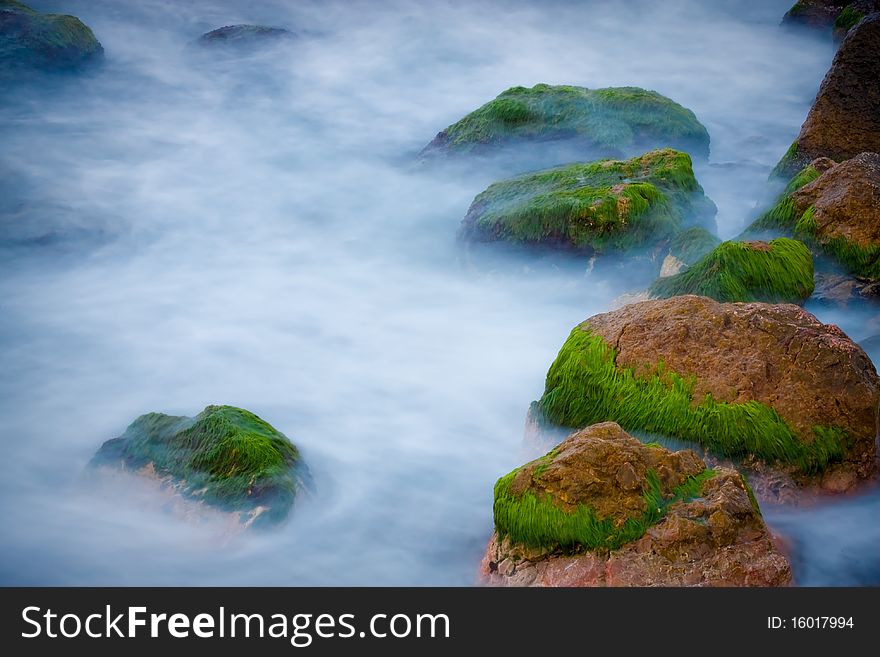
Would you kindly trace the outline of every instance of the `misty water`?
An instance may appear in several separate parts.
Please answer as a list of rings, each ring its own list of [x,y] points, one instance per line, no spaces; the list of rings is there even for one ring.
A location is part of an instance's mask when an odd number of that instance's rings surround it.
[[[619,270],[596,272],[581,260],[463,252],[454,236],[472,198],[495,178],[491,170],[417,166],[415,154],[441,129],[511,86],[543,82],[593,87],[634,85],[656,90],[692,109],[712,134],[711,158],[695,164],[698,178],[717,206],[720,236],[738,235],[774,191],[767,175],[796,135],[834,52],[830,41],[777,27],[791,0],[760,2],[471,2],[209,2],[32,1],[36,9],[76,14],[91,26],[107,51],[102,67],[83,75],[0,89],[0,415],[4,422],[0,468],[0,581],[4,584],[72,584],[471,585],[491,527],[494,480],[534,455],[522,443],[527,404],[540,396],[547,369],[572,326],[642,285]],[[233,534],[222,517],[197,522],[168,512],[158,492],[132,479],[88,485],[81,472],[97,448],[145,411],[193,415],[210,403],[231,404],[256,412],[298,444],[315,477],[317,493],[298,504],[289,522],[271,531]],[[880,493],[870,492],[806,509],[767,509],[768,522],[793,545],[793,567],[799,584],[880,584]],[[234,57],[207,57],[190,45],[203,32],[236,22],[278,25],[301,33],[297,39]],[[836,321],[858,341],[880,332],[875,315],[810,307],[824,321]]]

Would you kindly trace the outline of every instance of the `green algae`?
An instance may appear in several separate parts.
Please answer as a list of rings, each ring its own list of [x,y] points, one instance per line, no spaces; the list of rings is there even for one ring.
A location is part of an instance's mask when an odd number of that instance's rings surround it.
[[[694,264],[720,244],[721,240],[704,228],[697,226],[693,226],[675,235],[671,240],[668,249],[669,254],[688,265]]]
[[[625,429],[650,432],[699,443],[716,454],[732,457],[753,456],[766,462],[791,465],[801,472],[810,474],[820,472],[830,464],[841,459],[849,439],[845,431],[837,427],[813,427],[811,441],[802,441],[780,415],[771,407],[753,400],[743,403],[720,402],[707,394],[701,399],[694,397],[696,377],[686,378],[667,370],[662,362],[655,363],[651,376],[637,377],[631,368],[617,367],[615,350],[587,328],[575,327],[548,372],[544,395],[534,406],[533,415],[550,425],[578,428],[605,421],[615,421]]]
[[[704,195],[694,176],[690,157],[685,153],[669,149],[661,149],[627,160],[602,160],[597,162],[573,164],[526,174],[494,183],[475,198],[459,232],[462,238],[475,241],[505,241],[518,244],[540,244],[559,245],[591,251],[623,250],[676,235],[688,220],[714,211],[714,206]]]
[[[513,87],[442,131],[442,147],[448,151],[467,152],[523,141],[549,141],[563,139],[581,139],[598,150],[610,155],[641,148],[677,147],[703,157],[708,156],[709,134],[691,111],[656,92],[634,87],[594,89],[565,85],[539,84],[531,88]]]
[[[814,287],[814,273],[812,255],[806,245],[801,242],[786,238],[778,238],[767,243],[759,242],[724,242],[691,267],[681,273],[655,281],[648,292],[653,296],[663,298],[688,294],[693,294],[710,297],[721,302],[754,301],[802,303],[812,294]]]
[[[555,504],[549,494],[541,498],[529,489],[517,496],[511,492],[511,485],[520,468],[499,479],[494,488],[493,516],[496,529],[500,535],[516,543],[536,548],[561,549],[571,551],[580,549],[605,551],[618,548],[643,536],[649,527],[660,521],[665,516],[669,506],[678,501],[687,501],[699,496],[703,483],[716,474],[713,470],[706,470],[675,488],[668,497],[663,494],[657,474],[651,470],[647,473],[643,495],[645,510],[639,517],[629,518],[624,523],[617,523],[610,518],[599,518],[591,507],[579,503],[573,512],[564,511]],[[536,470],[532,476],[538,480],[541,474]]]
[[[819,234],[814,217],[816,209],[811,205],[800,212],[792,197],[793,193],[820,177],[821,173],[811,165],[807,165],[795,175],[772,207],[756,219],[746,230],[743,235],[755,235],[772,231],[790,235],[802,241],[817,252],[823,253],[833,258],[843,266],[848,273],[873,281],[880,280],[880,245],[862,246],[843,236],[828,237]]]
[[[276,521],[286,516],[299,489],[303,486],[306,473],[297,448],[281,433],[251,412],[231,406],[208,406],[195,418],[150,413],[137,418],[120,437],[105,442],[92,460],[93,465],[123,463],[127,468],[138,469],[151,464],[160,477],[170,476],[180,483],[187,494],[228,510],[250,510],[259,505],[268,506],[265,519]]]

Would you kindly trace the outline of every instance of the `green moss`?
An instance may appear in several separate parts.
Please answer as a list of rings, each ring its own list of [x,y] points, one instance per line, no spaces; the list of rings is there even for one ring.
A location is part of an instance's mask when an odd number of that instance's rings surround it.
[[[105,442],[92,461],[94,465],[121,462],[136,470],[151,463],[160,476],[170,476],[182,483],[186,493],[231,510],[250,509],[260,504],[268,506],[267,519],[279,520],[286,515],[302,482],[299,451],[286,437],[260,418],[246,410],[229,406],[209,406],[194,418],[169,416],[157,413],[146,414],[136,419],[121,437]]]
[[[801,240],[811,247],[834,258],[851,274],[874,281],[880,280],[880,245],[862,246],[842,236],[828,237],[819,235],[814,217],[816,209],[811,206],[800,212],[790,194],[816,179],[822,174],[809,164],[793,178],[772,208],[763,214],[745,231],[744,235],[752,235],[772,231],[782,232],[793,236]]]
[[[804,156],[800,154],[797,140],[795,140],[771,173],[771,179],[776,178],[785,179],[789,178],[797,172],[803,167]]]
[[[694,226],[683,231],[672,238],[669,247],[669,254],[688,265],[694,264],[722,242],[719,238],[703,228]]]
[[[814,288],[812,255],[806,245],[801,242],[786,238],[778,238],[768,243],[758,242],[725,242],[688,269],[674,276],[658,279],[650,288],[650,295],[663,298],[688,294],[707,296],[721,302],[754,301],[802,303],[812,294]]]
[[[530,490],[515,496],[510,489],[518,469],[498,480],[495,486],[493,511],[495,526],[500,535],[508,538],[515,543],[537,548],[562,549],[570,552],[578,549],[597,550],[612,550],[643,536],[647,529],[663,518],[672,503],[697,497],[705,480],[715,475],[714,470],[707,470],[695,477],[691,477],[668,497],[664,496],[656,472],[650,471],[647,475],[644,488],[645,512],[640,516],[618,524],[609,518],[599,518],[591,507],[579,504],[574,512],[564,511],[554,504],[550,495],[540,498]]]
[[[591,251],[622,250],[675,235],[689,218],[715,209],[694,177],[690,158],[687,154],[664,148],[627,161],[607,160],[585,164],[574,164],[527,174],[495,183],[476,197],[462,225],[461,237],[477,241],[505,241],[521,244],[543,244],[562,245]]]
[[[447,150],[467,152],[475,149],[521,141],[547,141],[561,139],[581,138],[599,150],[610,154],[642,148],[666,146],[688,149],[701,156],[708,156],[709,134],[690,110],[655,92],[633,87],[594,89],[565,85],[555,86],[540,84],[531,88],[514,87],[503,92],[496,98],[450,126],[441,134],[445,135],[444,146]]]
[[[837,17],[834,23],[835,30],[840,30],[844,32],[847,32],[862,20],[867,15],[851,5],[847,5]]]
[[[9,0],[1,0],[0,5],[0,73],[7,73],[20,69],[40,68],[45,69],[67,69],[79,66],[101,55],[104,51],[91,30],[78,19],[70,15],[41,14],[20,3]]]
[[[773,408],[753,400],[743,403],[718,402],[710,395],[694,399],[695,379],[683,377],[666,370],[662,362],[655,364],[654,374],[648,377],[636,377],[631,369],[616,366],[616,350],[588,330],[578,327],[573,330],[548,372],[544,394],[538,404],[540,412],[536,416],[553,425],[577,428],[605,421],[615,421],[627,430],[639,430],[693,441],[722,456],[741,457],[752,455],[766,462],[790,464],[805,473],[816,473],[842,457],[847,438],[838,428],[813,427],[812,439],[802,441]]]

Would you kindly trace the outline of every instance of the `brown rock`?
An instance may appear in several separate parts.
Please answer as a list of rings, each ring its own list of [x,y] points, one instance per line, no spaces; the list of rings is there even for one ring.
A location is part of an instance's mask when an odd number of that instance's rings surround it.
[[[624,432],[616,423],[606,422],[594,425],[569,437],[551,452],[552,458],[545,457],[534,461],[519,469],[510,488],[511,493],[519,496],[529,490],[541,499],[548,495],[561,510],[572,512],[580,505],[590,506],[601,518],[610,518],[621,524],[628,519],[640,517],[646,510],[644,496],[647,471],[657,472],[664,494],[671,494],[672,489],[684,483],[688,477],[699,474],[705,470],[705,465],[696,454],[688,450],[673,453],[661,448],[649,447]]]
[[[838,161],[850,159],[864,152],[880,152],[880,85],[876,84],[880,76],[880,12],[869,16],[851,30],[841,45],[823,82],[797,140],[797,157],[792,166],[799,167],[822,155]]]
[[[846,0],[798,0],[783,17],[783,25],[799,25],[813,27],[825,27],[830,28],[839,14],[848,3]]]
[[[841,237],[864,248],[880,247],[880,153],[862,153],[827,170],[817,179],[790,195],[801,215],[811,206],[815,207],[814,220],[819,241],[824,243],[834,238]],[[876,109],[880,113],[880,103]]]
[[[804,442],[813,441],[812,426],[839,427],[847,431],[853,442],[845,457],[845,466],[864,479],[876,471],[876,447],[880,401],[880,378],[866,353],[833,324],[825,325],[797,305],[753,303],[720,303],[707,298],[690,295],[627,305],[621,309],[592,317],[583,324],[617,350],[617,365],[632,369],[638,375],[650,376],[659,361],[663,361],[667,370],[696,379],[694,399],[702,399],[708,393],[717,401],[741,403],[753,400],[774,408]]]
[[[495,586],[774,586],[790,584],[791,572],[787,559],[777,549],[757,508],[752,505],[742,476],[731,468],[716,467],[714,476],[704,481],[696,499],[671,503],[660,521],[649,527],[642,537],[610,552],[548,548],[541,550],[516,544],[494,532],[480,567],[481,582]],[[574,433],[547,457],[524,466],[523,485],[545,489],[561,509],[566,503],[561,492],[565,490],[568,504],[576,502],[593,506],[599,519],[633,515],[632,492],[620,483],[619,472],[630,466],[636,474],[665,465],[667,483],[670,487],[705,469],[705,464],[690,450],[672,453],[664,448],[644,446],[613,423],[601,423]],[[546,473],[553,471],[553,485],[544,487]]]

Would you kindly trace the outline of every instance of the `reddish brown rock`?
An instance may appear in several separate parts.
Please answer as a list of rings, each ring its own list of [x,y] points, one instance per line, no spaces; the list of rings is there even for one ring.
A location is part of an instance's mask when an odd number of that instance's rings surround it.
[[[536,548],[514,543],[496,532],[490,541],[480,567],[481,582],[495,586],[779,586],[791,583],[791,571],[787,559],[778,551],[740,474],[731,468],[716,467],[712,476],[703,480],[695,498],[671,502],[661,520],[648,527],[644,535],[612,551],[554,547]],[[637,514],[645,504],[630,481],[644,482],[647,469],[658,473],[665,489],[704,471],[706,466],[690,449],[674,453],[659,446],[645,446],[612,423],[602,423],[574,433],[547,457],[526,465],[516,474],[520,487],[540,486],[560,508],[580,504],[592,507],[599,519],[613,518],[616,524]],[[634,476],[620,475],[628,466]]]
[[[833,466],[825,476],[838,480],[837,470],[852,471],[859,478],[867,478],[876,472],[880,380],[867,354],[834,324],[825,325],[797,305],[754,303],[720,303],[704,297],[684,296],[633,304],[589,319],[585,325],[617,350],[617,367],[632,368],[637,375],[653,374],[657,363],[663,361],[667,370],[696,379],[694,399],[701,399],[709,393],[717,401],[741,403],[753,400],[774,408],[804,442],[813,441],[813,426],[844,428],[851,438],[843,463]]]
[[[796,142],[796,149],[780,167],[792,174],[813,159],[822,156],[840,161],[852,158],[864,152],[880,152],[880,84],[876,84],[880,76],[880,12],[867,17],[851,30],[841,45],[825,78]]]
[[[813,217],[816,227],[816,238],[823,244],[835,238],[842,238],[862,248],[880,248],[880,153],[863,153],[828,169],[820,177],[790,195],[800,215],[812,206],[816,209]]]

